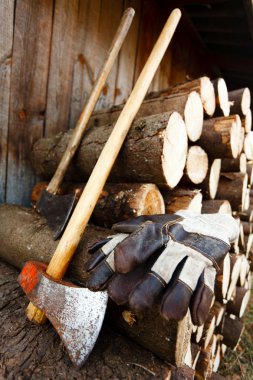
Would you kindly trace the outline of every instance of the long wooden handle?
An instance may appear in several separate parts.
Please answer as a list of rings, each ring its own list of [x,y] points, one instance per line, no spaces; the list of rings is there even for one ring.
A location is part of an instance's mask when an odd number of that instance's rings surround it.
[[[53,194],[56,194],[72,159],[79,145],[91,115],[93,111],[102,89],[114,63],[128,31],[131,25],[135,12],[133,8],[127,8],[124,13],[109,50],[104,63],[98,75],[98,77],[95,83],[92,91],[80,116],[66,150],[60,162],[58,167],[47,188],[47,191]]]
[[[56,249],[47,269],[47,274],[58,280],[64,276],[70,261],[81,239],[87,224],[106,181],[108,177],[133,120],[143,100],[158,67],[171,40],[181,16],[181,11],[175,8],[169,17],[149,57],[119,117],[109,138],[104,147],[89,179],[79,200],[65,231]],[[31,304],[28,308],[28,318],[36,319],[35,307]]]

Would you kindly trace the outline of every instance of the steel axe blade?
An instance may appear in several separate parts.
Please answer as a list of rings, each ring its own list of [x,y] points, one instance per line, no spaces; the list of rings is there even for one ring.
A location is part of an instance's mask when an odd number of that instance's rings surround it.
[[[46,274],[46,265],[41,263],[30,261],[25,265],[18,278],[18,282],[32,302],[43,311],[54,327],[57,331],[63,342],[74,365],[79,368],[84,364],[93,348],[101,329],[106,309],[108,298],[107,292],[103,291],[93,292],[86,288],[80,288],[69,282],[61,281],[56,281]]]

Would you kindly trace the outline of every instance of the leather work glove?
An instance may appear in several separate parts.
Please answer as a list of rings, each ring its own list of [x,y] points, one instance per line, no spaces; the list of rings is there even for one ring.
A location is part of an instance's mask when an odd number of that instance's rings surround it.
[[[239,233],[238,225],[232,216],[219,214],[196,214],[185,210],[173,215],[161,215],[143,216],[115,224],[112,229],[118,233],[107,240],[94,245],[91,249],[93,255],[86,265],[86,269],[91,273],[87,286],[92,290],[98,290],[107,287],[109,296],[118,304],[129,303],[130,308],[137,313],[142,312],[158,304],[163,318],[181,320],[186,314],[189,306],[191,312],[192,320],[195,325],[200,325],[204,323],[213,300],[215,276],[225,256],[230,249],[230,245],[237,237]]]

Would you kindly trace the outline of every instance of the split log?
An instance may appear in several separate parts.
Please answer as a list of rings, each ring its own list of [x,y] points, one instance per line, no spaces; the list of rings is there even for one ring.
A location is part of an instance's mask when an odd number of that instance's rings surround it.
[[[27,298],[17,283],[18,271],[0,261],[0,305],[1,311],[0,315],[1,331],[0,337],[1,359],[0,378],[5,379],[72,379],[81,380],[98,379],[109,380],[114,379],[123,380],[127,377],[133,379],[146,379],[150,380],[155,378],[164,379],[170,376],[170,367],[164,362],[151,353],[125,337],[117,333],[104,324],[95,347],[83,368],[79,369],[74,368],[59,337],[49,322],[43,326],[34,325],[27,319],[24,311],[28,302]]]
[[[191,146],[188,150],[185,169],[185,174],[182,178],[180,182],[184,184],[191,183],[192,183],[196,185],[202,183],[206,176],[208,171],[208,157],[206,153],[200,146],[194,145],[195,146]]]
[[[230,110],[231,114],[247,115],[246,114],[247,112],[250,108],[251,100],[251,96],[249,88],[245,88],[239,89],[232,91],[229,92],[229,101],[231,102],[231,106]]]
[[[216,195],[216,199],[223,199],[221,200],[227,199],[230,203],[233,211],[244,211],[244,205],[246,193],[248,182],[248,175],[241,173],[222,173],[220,178]]]
[[[221,159],[214,159],[210,165],[209,166],[207,175],[205,179],[200,186],[202,187],[203,193],[207,198],[214,199],[216,195],[219,183],[220,174],[221,166]]]
[[[164,91],[151,93],[148,95],[148,99],[144,100],[136,116],[137,119],[152,115],[176,111],[184,118],[187,132],[189,139],[194,142],[200,137],[203,125],[203,108],[200,96],[195,90],[188,93],[181,93],[169,94],[165,89]],[[88,124],[88,128],[93,126],[96,127],[109,124],[112,124],[116,122],[122,110],[124,105],[117,105],[108,110],[102,110],[93,114]]]
[[[217,347],[213,360],[213,372],[217,372],[220,364],[221,359],[220,350],[220,345],[218,342]]]
[[[230,112],[230,103],[228,97],[228,92],[225,80],[222,78],[218,78],[214,80],[213,79],[212,83],[214,87],[216,102],[216,113],[218,117],[218,114],[225,116],[229,116]]]
[[[229,301],[227,304],[227,312],[236,316],[240,318],[244,315],[247,306],[250,298],[250,290],[242,287],[236,287],[236,294],[233,300]]]
[[[205,111],[207,115],[212,116],[214,113],[216,105],[215,102],[215,96],[214,87],[212,83],[208,77],[205,76],[200,78],[189,81],[184,83],[178,84],[169,88],[165,90],[167,94],[188,93],[192,92],[190,91],[195,91],[199,93],[201,98],[202,103]]]
[[[18,206],[12,205],[0,205],[0,258],[20,269],[25,262],[31,259],[48,263],[58,243],[52,239],[52,234],[43,218],[38,215],[35,211]],[[117,306],[111,302],[108,312],[108,319],[114,328],[120,327],[120,330],[146,348],[161,358],[179,366],[183,365],[191,334],[191,321],[188,314],[180,323],[171,320],[167,321],[160,317],[158,310],[153,310],[146,314],[142,319],[136,318],[136,322],[130,326],[126,321],[122,313],[126,308]],[[88,226],[83,237],[67,273],[67,277],[71,280],[85,286],[87,275],[84,269],[84,265],[89,257],[88,250],[89,245],[110,235],[112,231],[93,226]]]
[[[236,158],[239,153],[239,139],[241,131],[241,123],[239,115],[232,115],[227,117],[220,117],[208,119],[204,121],[203,127],[202,134],[199,140],[198,139],[198,144],[207,152],[209,157],[214,158]]]
[[[200,190],[194,190],[179,188],[175,189],[170,191],[165,189],[161,189],[164,200],[165,206],[165,213],[175,213],[180,210],[186,209],[201,213],[202,195]]]
[[[241,153],[236,159],[226,158],[222,159],[221,164],[221,172],[237,172],[246,173],[247,171],[247,159],[245,153]]]
[[[253,131],[249,131],[245,136],[244,141],[244,146],[243,148],[245,153],[248,160],[253,160]]]
[[[244,285],[245,287],[245,283],[248,277],[248,273],[250,272],[250,264],[247,258],[246,259],[246,255],[242,255],[242,260],[241,265],[240,276],[238,285],[243,287]]]
[[[252,123],[252,111],[249,109],[248,109],[245,115],[241,117],[242,127],[244,128],[245,132],[245,133],[249,133],[251,131]]]
[[[212,357],[212,343],[210,343],[207,347],[201,350],[196,366],[196,372],[195,376],[197,380],[203,380],[210,379],[212,372],[212,364],[213,366]]]
[[[215,296],[218,302],[219,301],[222,305],[226,300],[226,298],[230,281],[231,269],[231,263],[230,254],[228,253],[225,257],[223,261],[222,265],[216,276],[215,287]]]
[[[183,170],[185,166],[187,151],[187,135],[185,125],[182,118],[176,111],[172,113],[165,113],[135,120],[132,126],[112,171],[109,182],[140,182],[145,183],[166,184],[172,188],[177,185],[183,174]],[[74,161],[66,176],[65,180],[75,179],[84,181],[89,177],[102,149],[112,130],[113,125],[108,125],[90,129],[85,135],[82,141]],[[32,160],[35,171],[38,175],[47,179],[52,176],[70,139],[72,130],[53,137],[40,139],[35,143],[32,153]]]
[[[165,212],[165,207],[163,198],[157,186],[153,184],[108,184],[105,185],[91,217],[91,221],[100,226],[110,228],[114,223],[141,215],[164,214]],[[59,190],[59,194],[76,193],[79,199],[85,185],[71,182],[73,183],[63,183]],[[32,195],[32,202],[35,203],[39,200],[42,190],[47,187],[47,183],[43,182],[44,183],[39,183],[33,188]]]
[[[206,200],[202,202],[202,213],[205,214],[215,213],[226,214],[232,215],[232,210],[229,201],[225,200],[218,200],[214,199],[216,200]]]
[[[206,349],[209,345],[211,342],[214,332],[216,325],[216,316],[209,313],[207,318],[204,324],[203,334],[202,339],[200,343],[203,348]]]
[[[244,330],[244,324],[238,318],[234,317],[234,318],[227,316],[225,319],[223,327],[222,336],[223,334],[223,343],[227,346],[234,350],[235,350],[238,345]]]
[[[225,312],[225,307],[221,304],[219,302],[215,301],[213,306],[212,307],[210,311],[210,314],[215,317],[215,322],[216,320],[215,326],[217,326],[221,324],[222,319]]]
[[[231,300],[236,288],[236,285],[238,281],[240,274],[241,264],[242,260],[241,255],[232,254],[230,255],[231,263],[231,270],[230,281],[228,289],[226,298],[228,301]]]

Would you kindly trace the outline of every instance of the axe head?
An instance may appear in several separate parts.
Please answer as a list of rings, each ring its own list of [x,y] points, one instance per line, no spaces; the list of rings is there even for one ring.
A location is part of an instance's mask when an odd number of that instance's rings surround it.
[[[44,189],[41,194],[39,201],[37,202],[36,209],[38,213],[45,217],[47,221],[49,226],[53,232],[53,237],[55,241],[60,237],[64,230],[68,222],[72,212],[77,202],[77,195],[74,193],[59,195],[52,194],[45,189]]]
[[[108,298],[107,292],[93,292],[85,288],[81,288],[67,282],[54,280],[46,274],[46,265],[31,261],[25,265],[18,278],[18,282],[25,292],[32,303],[43,311],[59,334],[69,354],[71,360],[75,366],[79,368],[84,364],[93,348],[99,334],[105,314]]]

